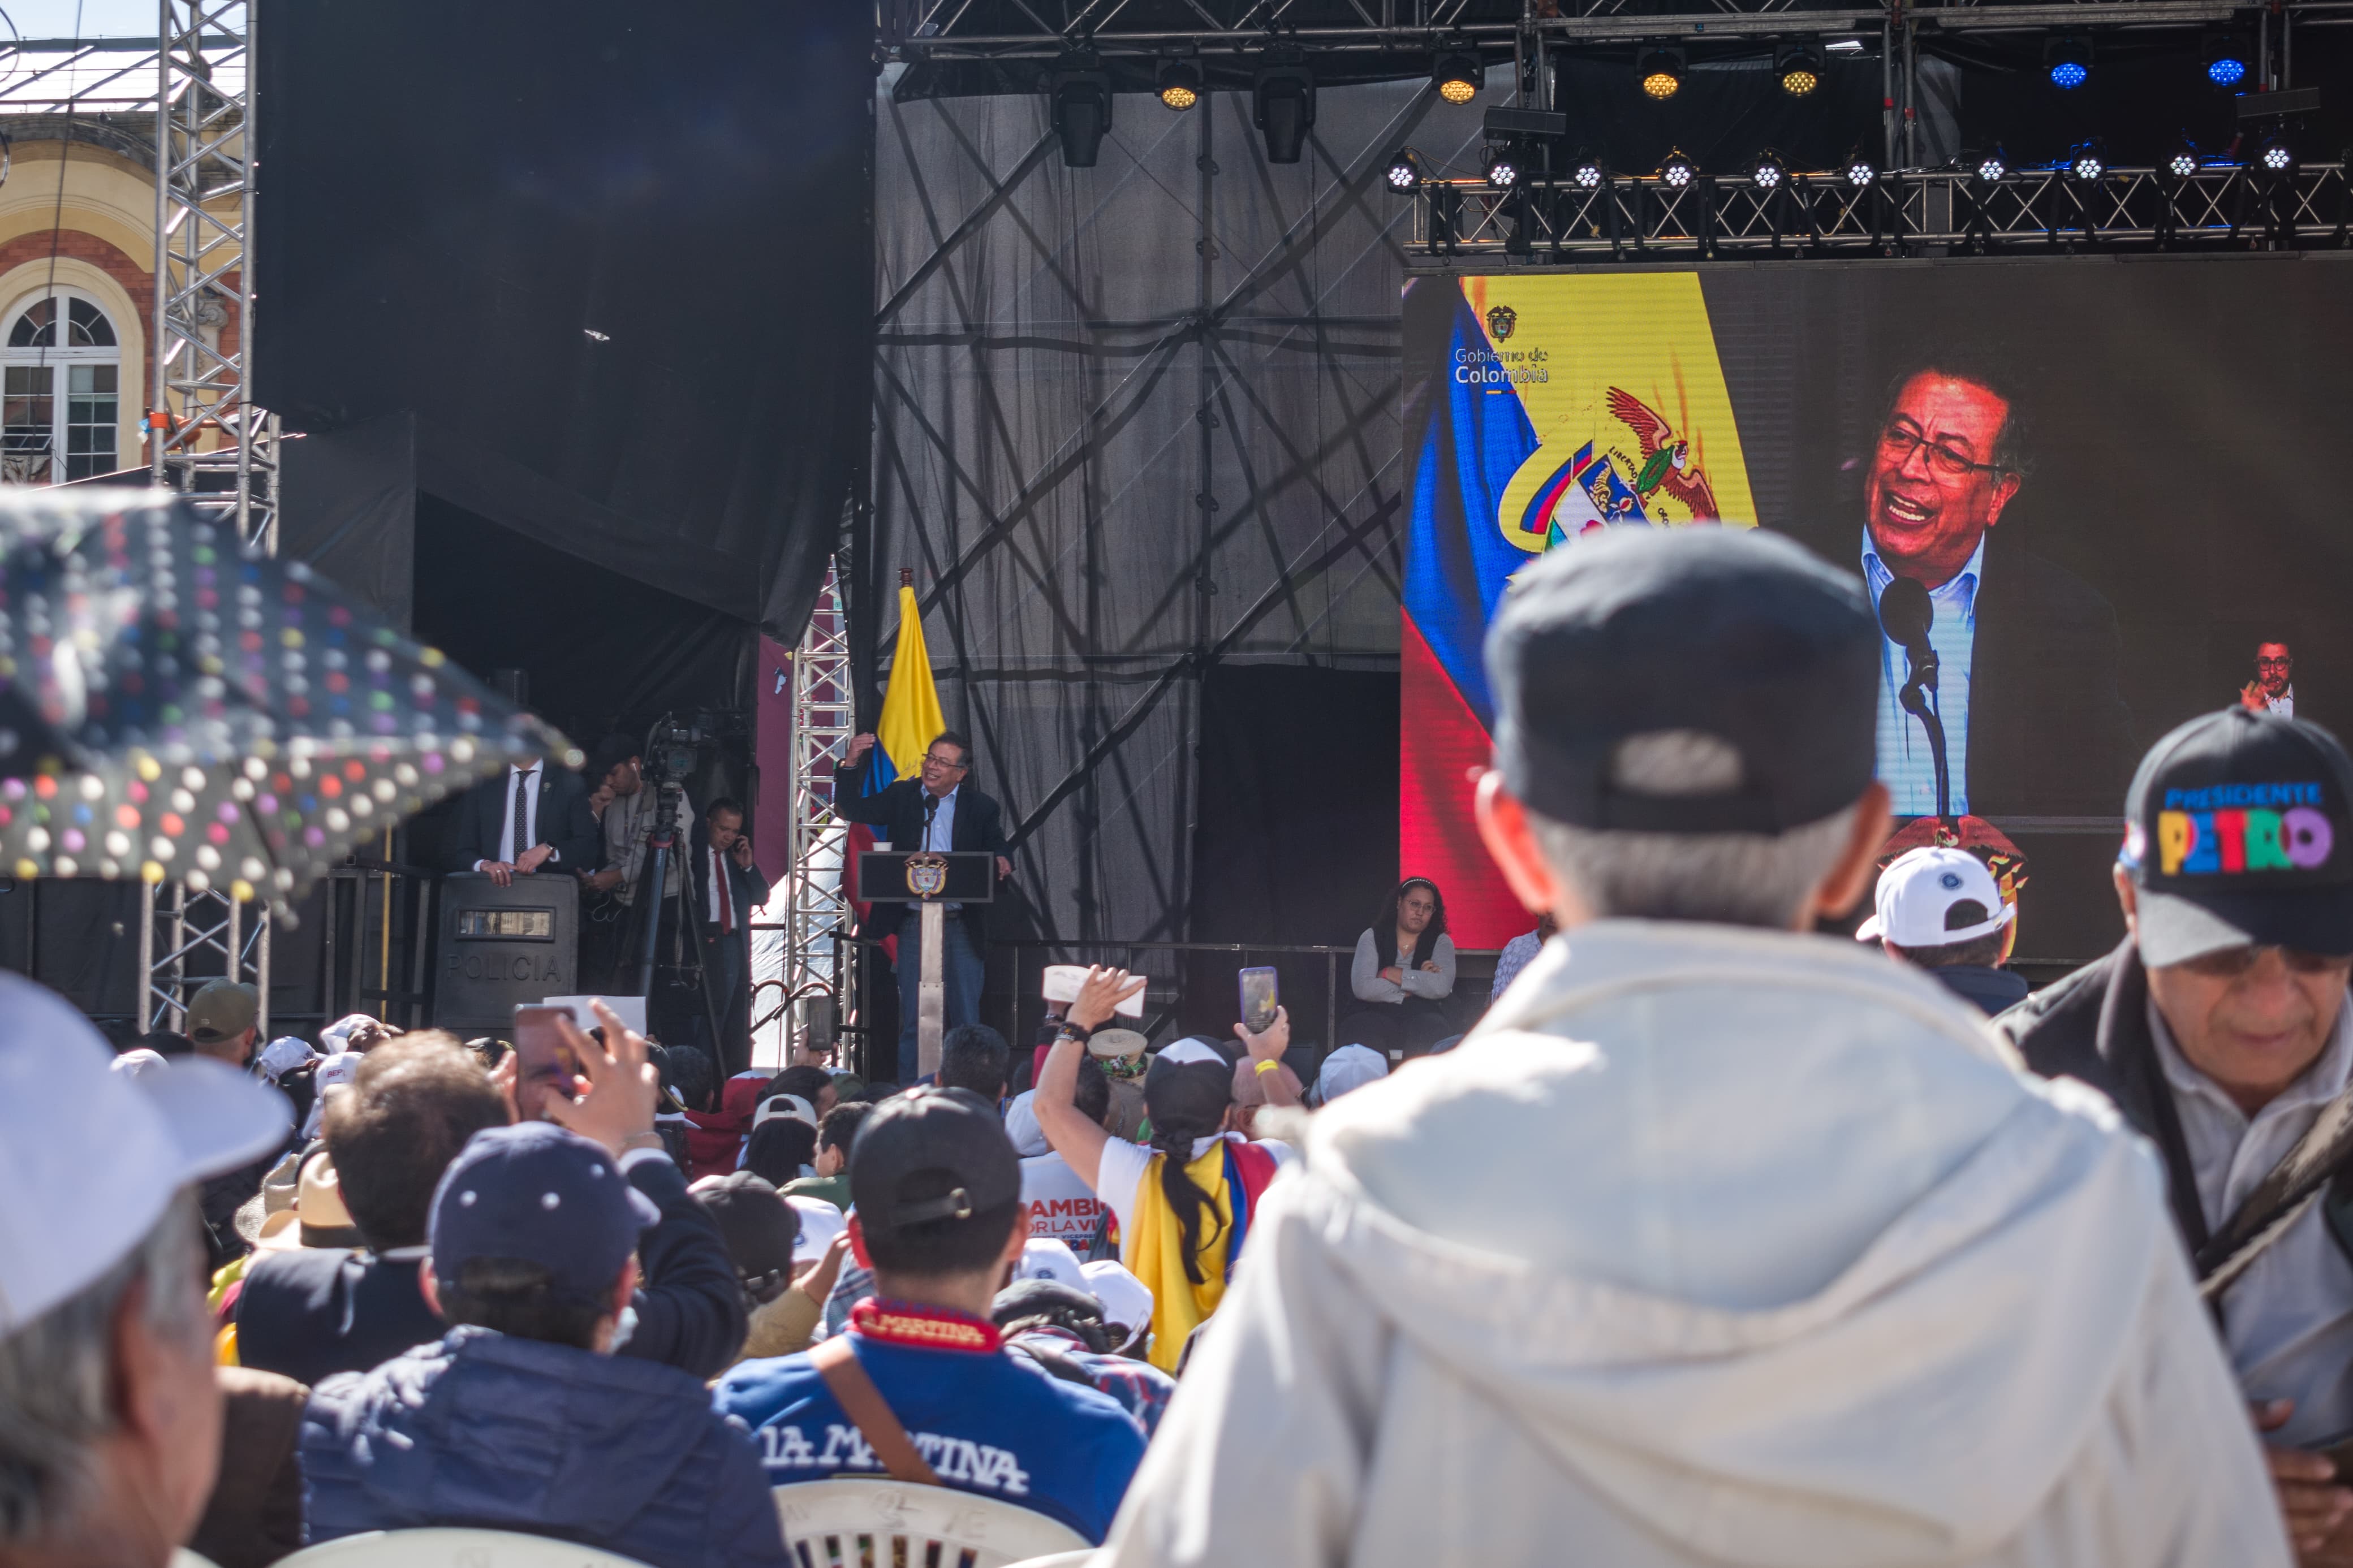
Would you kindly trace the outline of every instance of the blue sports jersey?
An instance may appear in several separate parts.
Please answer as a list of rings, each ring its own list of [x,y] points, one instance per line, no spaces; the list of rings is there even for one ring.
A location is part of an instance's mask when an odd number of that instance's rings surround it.
[[[1053,1377],[1029,1358],[1002,1349],[993,1326],[958,1313],[868,1302],[854,1316],[849,1339],[858,1361],[944,1485],[1033,1509],[1101,1544],[1144,1451],[1145,1438],[1134,1419],[1108,1394]],[[749,1426],[771,1485],[779,1486],[854,1473],[883,1474],[883,1468],[805,1354],[741,1363],[713,1390],[714,1407]],[[912,1318],[956,1331],[974,1345],[963,1349],[891,1331]]]

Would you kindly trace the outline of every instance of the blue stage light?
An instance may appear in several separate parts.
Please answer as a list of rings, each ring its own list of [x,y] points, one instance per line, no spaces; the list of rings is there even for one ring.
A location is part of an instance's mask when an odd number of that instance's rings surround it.
[[[2208,64],[2206,73],[2209,79],[2215,86],[2222,88],[2233,87],[2243,79],[2247,72],[2246,63],[2242,59],[2225,57],[2212,60]]]

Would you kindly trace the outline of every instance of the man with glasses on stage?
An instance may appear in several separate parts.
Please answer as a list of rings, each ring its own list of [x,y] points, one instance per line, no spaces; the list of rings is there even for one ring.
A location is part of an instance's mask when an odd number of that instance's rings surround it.
[[[1949,780],[1945,805],[1949,816],[2111,812],[2130,751],[2126,710],[2116,692],[2117,640],[2114,611],[2100,595],[2069,572],[2023,549],[2013,528],[1995,532],[2030,470],[2021,416],[2006,380],[1969,356],[1948,353],[1896,378],[1866,463],[1860,566],[1883,623],[1883,677],[1878,734],[1879,771],[1899,818],[1937,812],[1933,740],[1922,717],[1906,710],[1898,694],[1927,659],[1937,667],[1928,705],[1940,721]],[[1920,626],[1916,591],[1886,595],[1899,578],[1926,589],[1928,624]],[[1909,593],[1915,606],[1909,625],[1892,606]]]
[[[972,769],[969,742],[956,731],[944,731],[928,746],[917,778],[898,780],[871,796],[864,793],[865,758],[877,741],[871,732],[854,736],[836,777],[835,807],[846,820],[871,825],[895,850],[993,853],[999,879],[1011,876],[998,802],[965,783]],[[986,906],[944,905],[943,1030],[978,1021],[979,1001],[985,980]],[[910,1086],[919,1076],[917,1030],[921,960],[919,908],[908,903],[899,922],[896,963],[901,1005],[899,1082]]]

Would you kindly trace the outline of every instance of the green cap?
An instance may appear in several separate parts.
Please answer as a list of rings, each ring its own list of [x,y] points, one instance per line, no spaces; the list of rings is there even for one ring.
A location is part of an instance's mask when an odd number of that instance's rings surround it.
[[[200,988],[189,1005],[187,1018],[187,1037],[199,1046],[213,1045],[234,1039],[254,1027],[259,1018],[259,1005],[258,992],[252,985],[216,978]]]

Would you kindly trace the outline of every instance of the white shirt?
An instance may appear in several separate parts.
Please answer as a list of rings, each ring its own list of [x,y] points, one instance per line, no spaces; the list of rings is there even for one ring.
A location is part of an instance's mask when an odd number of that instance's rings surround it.
[[[535,835],[540,764],[522,770],[511,763],[501,782],[504,793],[499,860],[510,865],[539,841]],[[515,780],[519,773],[523,779],[523,819],[519,836],[514,819]],[[478,859],[472,868],[479,872],[489,862]],[[550,861],[558,858],[551,853]]]
[[[1947,803],[1953,816],[1969,810],[1967,765],[1975,621],[1974,601],[1980,581],[1985,546],[1983,536],[1960,574],[1928,592],[1934,612],[1928,637],[1939,658],[1938,683],[1932,701],[1944,728],[1948,777]],[[1902,707],[1898,695],[1910,675],[1909,655],[1883,631],[1883,668],[1877,731],[1877,774],[1891,793],[1893,812],[1899,816],[1933,816],[1937,809],[1933,752],[1920,721]],[[1861,561],[1873,606],[1895,574],[1882,562],[1867,526],[1863,531]]]
[[[1077,1250],[1087,1247],[1100,1224],[1104,1204],[1076,1174],[1059,1152],[1048,1153],[1021,1160],[1021,1199],[1028,1211],[1027,1234],[1031,1239],[1061,1241]]]
[[[2268,712],[2293,719],[2295,711],[2295,700],[2292,683],[2276,699],[2264,692],[2263,699]]]
[[[748,913],[738,906],[728,871],[728,856],[714,846],[706,845],[704,852],[712,860],[707,871],[706,908],[703,914],[712,933],[717,933],[723,892],[729,901],[730,932],[742,930]]]
[[[2305,1447],[2353,1430],[2353,1269],[2316,1205],[2269,1247],[2221,1299],[2225,1348],[2250,1402],[2293,1397],[2297,1408],[2272,1440]],[[2353,1005],[2341,1010],[2329,1042],[2309,1069],[2249,1120],[2225,1093],[2188,1062],[2152,999],[2147,1011],[2160,1065],[2173,1093],[2207,1226],[2217,1231],[2305,1134],[2353,1074]]]
[[[1124,1257],[1127,1255],[1135,1237],[1134,1218],[1136,1194],[1156,1152],[1150,1147],[1113,1138],[1105,1142],[1099,1166],[1097,1193],[1112,1208],[1118,1222]],[[1268,1152],[1279,1166],[1287,1163],[1294,1152],[1289,1144],[1263,1140],[1255,1146]],[[1195,1140],[1190,1158],[1198,1160],[1219,1141],[1214,1137]],[[1227,1133],[1220,1136],[1242,1142],[1239,1134]]]

